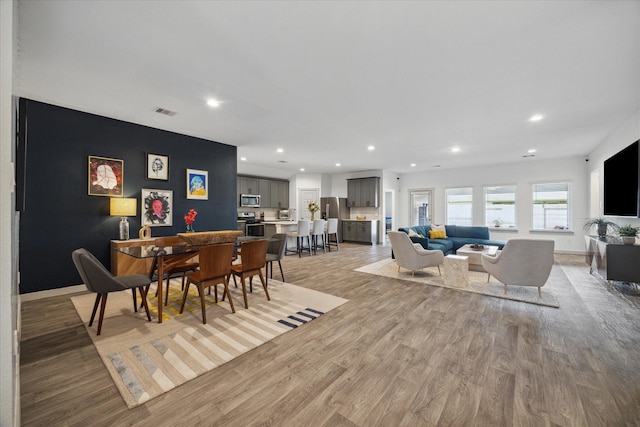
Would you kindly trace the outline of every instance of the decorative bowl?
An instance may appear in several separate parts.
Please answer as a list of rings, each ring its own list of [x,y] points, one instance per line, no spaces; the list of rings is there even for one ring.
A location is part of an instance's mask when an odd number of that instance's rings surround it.
[[[472,250],[481,251],[485,249],[484,245],[478,244],[471,244],[470,247]]]
[[[234,243],[243,232],[239,230],[221,230],[219,231],[189,232],[190,233],[177,233],[178,237],[179,237],[190,245],[196,246],[217,244],[224,243]]]

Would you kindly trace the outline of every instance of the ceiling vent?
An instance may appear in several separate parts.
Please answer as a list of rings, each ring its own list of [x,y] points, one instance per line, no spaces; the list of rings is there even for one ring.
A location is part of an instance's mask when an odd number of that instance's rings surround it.
[[[278,163],[287,163],[287,161],[283,160],[279,160]]]
[[[154,111],[157,113],[163,114],[169,116],[174,116],[178,113],[165,109],[161,108],[158,108]]]

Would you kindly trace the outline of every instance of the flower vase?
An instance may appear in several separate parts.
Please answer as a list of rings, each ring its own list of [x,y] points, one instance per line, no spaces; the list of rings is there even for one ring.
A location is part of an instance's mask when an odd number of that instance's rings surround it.
[[[315,219],[315,212],[311,212],[311,221],[314,221]]]
[[[193,232],[195,231],[192,225],[193,224],[186,224],[186,232],[188,233]]]

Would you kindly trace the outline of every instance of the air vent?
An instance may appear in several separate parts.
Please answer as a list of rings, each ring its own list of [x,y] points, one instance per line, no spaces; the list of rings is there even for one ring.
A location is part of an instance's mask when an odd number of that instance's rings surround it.
[[[166,115],[170,116],[174,116],[178,113],[165,109],[161,108],[157,108],[155,111],[155,112]]]
[[[530,157],[535,157],[535,155],[533,154],[529,154],[521,156],[525,158]]]
[[[278,163],[287,163],[287,161],[283,160],[279,160]]]

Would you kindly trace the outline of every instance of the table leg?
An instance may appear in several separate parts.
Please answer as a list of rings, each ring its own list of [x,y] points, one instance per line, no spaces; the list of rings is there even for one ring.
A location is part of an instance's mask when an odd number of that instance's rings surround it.
[[[163,296],[163,283],[164,257],[159,255],[158,259],[157,274],[158,279],[157,290],[157,296],[158,318],[158,323],[162,323]]]

